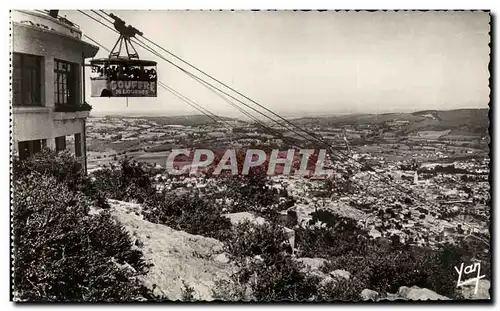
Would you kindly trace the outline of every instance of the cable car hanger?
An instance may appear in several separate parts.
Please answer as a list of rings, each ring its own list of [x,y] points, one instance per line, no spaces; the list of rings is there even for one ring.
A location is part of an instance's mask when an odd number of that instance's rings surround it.
[[[113,25],[119,35],[118,39],[114,45],[107,58],[93,59],[89,62],[93,67],[92,73],[97,74],[91,78],[91,97],[127,97],[127,107],[128,105],[128,97],[157,97],[157,81],[156,62],[151,60],[141,60],[132,42],[136,35],[142,36],[144,34],[136,28],[130,25],[126,25],[125,21],[113,14],[108,15],[114,20]],[[121,56],[122,50],[126,50],[126,55]]]
[[[124,45],[126,50],[128,59],[135,59],[139,60],[139,56],[130,39],[135,37],[135,35],[143,36],[143,33],[134,27],[130,25],[126,26],[124,21],[115,15],[110,12],[109,16],[114,19],[114,28],[119,32],[120,36],[111,51],[109,55],[109,59],[119,59],[122,49],[122,45]],[[115,51],[117,47],[118,45],[118,51]]]

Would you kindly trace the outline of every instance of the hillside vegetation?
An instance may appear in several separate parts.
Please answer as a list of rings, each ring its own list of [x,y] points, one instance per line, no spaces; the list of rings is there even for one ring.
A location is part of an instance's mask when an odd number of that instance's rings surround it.
[[[214,298],[222,300],[241,301],[253,300],[264,301],[291,300],[298,301],[344,300],[355,301],[364,299],[361,293],[371,289],[383,298],[410,286],[425,288],[450,298],[461,298],[456,289],[456,273],[453,267],[471,260],[475,252],[468,244],[449,245],[439,251],[400,244],[398,240],[374,239],[354,221],[328,212],[317,212],[307,227],[300,227],[291,222],[285,224],[295,230],[297,251],[293,252],[276,212],[285,208],[279,202],[277,193],[271,190],[266,175],[256,170],[246,177],[229,177],[220,181],[219,186],[225,187],[224,197],[231,199],[232,204],[222,200],[215,187],[205,193],[191,192],[180,194],[173,191],[157,191],[152,181],[156,173],[153,168],[126,159],[88,176],[81,174],[79,164],[68,154],[45,151],[23,162],[15,161],[14,204],[14,287],[16,299],[26,301],[130,301],[176,299],[190,300]],[[265,224],[246,222],[232,224],[223,214],[242,210],[259,215],[267,219]],[[192,284],[201,278],[194,274],[219,274],[196,293]],[[109,199],[138,203],[136,210],[120,214],[116,207],[125,205]],[[216,268],[211,264],[214,247],[224,263]],[[190,249],[193,254],[177,256],[174,245],[183,245],[181,249]],[[489,276],[489,267],[486,261],[481,271]],[[171,290],[154,290],[164,285]],[[185,288],[179,290],[181,282]]]

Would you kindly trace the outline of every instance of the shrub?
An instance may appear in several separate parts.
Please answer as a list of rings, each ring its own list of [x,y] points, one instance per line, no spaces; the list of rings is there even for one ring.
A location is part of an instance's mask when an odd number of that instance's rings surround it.
[[[56,182],[63,183],[72,191],[80,191],[92,199],[94,204],[99,207],[109,207],[103,195],[98,189],[95,184],[92,183],[90,178],[86,176],[81,163],[68,151],[56,152],[45,148],[42,152],[37,153],[22,161],[15,159],[13,161],[13,175],[15,180],[31,174],[38,176],[50,176],[55,178]]]
[[[159,194],[155,194],[145,199],[145,207],[144,214],[146,219],[152,222],[167,225],[177,230],[182,230],[192,234],[197,234],[224,240],[231,225],[229,219],[221,216],[222,211],[213,201],[203,197],[196,193],[187,193],[180,195],[164,193]]]
[[[215,281],[215,285],[212,289],[212,297],[217,300],[225,301],[238,302],[248,301],[254,299],[247,293],[247,289],[246,284],[236,283],[235,280],[236,278],[234,273],[229,281],[224,279]]]
[[[363,252],[366,248],[368,241],[368,236],[366,232],[357,226],[354,220],[336,215],[324,210],[320,210],[312,214],[313,217],[310,222],[311,226],[305,228],[301,227],[296,229],[296,244],[300,251],[300,255],[306,257],[319,257],[328,258],[334,256],[340,256],[353,251],[358,252]],[[313,226],[319,222],[326,225],[323,227]]]
[[[230,198],[232,202],[226,208],[229,213],[243,212],[250,212],[266,218],[274,217],[278,211],[282,210],[290,206],[291,198],[280,203],[280,195],[271,187],[269,178],[261,167],[251,168],[248,175],[226,176],[220,175],[219,186],[224,188],[224,192],[216,192],[219,198]]]
[[[266,264],[266,262],[252,261],[242,267],[238,273],[239,281],[248,284],[253,297],[259,301],[279,301],[286,300],[297,301],[312,300],[317,297],[317,287],[319,283],[319,277],[308,275],[302,271],[303,266],[292,258],[290,255],[282,253],[276,253],[271,261],[274,264]]]
[[[137,277],[146,271],[141,252],[132,249],[132,244],[128,235],[107,213],[96,215],[89,215],[90,200],[82,193],[71,191],[67,185],[60,182],[53,176],[45,176],[34,173],[17,179],[14,185],[13,218],[14,256],[14,290],[16,298],[23,301],[134,301],[153,297],[139,282]]]
[[[248,220],[233,227],[225,244],[225,248],[229,255],[234,259],[241,261],[248,257],[261,256],[265,263],[272,266],[276,254],[289,251],[291,248],[282,227],[279,226],[273,223],[267,223],[260,225],[251,224]]]
[[[180,300],[191,302],[196,300],[195,297],[195,292],[194,288],[190,286],[183,280],[182,299]]]
[[[144,203],[145,199],[154,194],[157,190],[153,187],[151,179],[154,175],[152,166],[150,167],[143,163],[136,162],[126,157],[117,164],[111,164],[100,170],[93,172],[91,176],[93,177],[95,187],[105,194],[109,198],[120,200],[129,201],[134,200],[140,203]]]
[[[225,300],[239,301],[244,300],[272,301],[289,300],[306,300],[314,298],[317,293],[318,278],[314,276],[308,276],[303,270],[303,265],[293,259],[289,253],[290,247],[282,227],[272,223],[259,225],[247,221],[233,227],[229,240],[225,240],[225,248],[238,267],[238,271],[231,276],[231,280],[218,282],[214,292],[214,297]]]
[[[363,283],[355,277],[348,280],[343,278],[336,280],[330,281],[319,285],[317,295],[316,301],[325,301],[329,302],[334,301],[338,301],[355,302],[361,300],[360,294],[365,287]]]
[[[83,187],[87,180],[84,173],[83,168],[81,163],[77,161],[73,155],[68,150],[57,152],[47,149],[45,149],[40,152],[33,155],[22,161],[15,159],[13,161],[13,171],[14,179],[23,177],[32,173],[39,175],[55,177],[56,181],[64,183],[72,190],[76,190]]]

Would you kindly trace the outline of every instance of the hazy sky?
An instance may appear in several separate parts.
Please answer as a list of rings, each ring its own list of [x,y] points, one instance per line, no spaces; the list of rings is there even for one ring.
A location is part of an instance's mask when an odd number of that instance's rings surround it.
[[[111,11],[143,32],[145,36],[269,108],[288,115],[339,113],[371,113],[433,109],[485,108],[489,101],[488,72],[489,54],[489,14],[480,12],[305,12],[281,11],[275,12],[227,11]],[[158,61],[158,75],[160,80],[215,113],[240,117],[238,111],[180,71],[137,46],[141,59],[152,59]],[[157,98],[130,98],[128,109],[125,99],[89,98],[95,112],[133,112],[140,111],[162,114],[189,114],[197,111],[159,87]],[[62,11],[61,14],[79,25],[84,33],[110,49],[117,39],[116,34],[76,11]],[[102,49],[97,56],[104,57],[108,54]],[[87,99],[90,95],[89,79],[87,80]]]

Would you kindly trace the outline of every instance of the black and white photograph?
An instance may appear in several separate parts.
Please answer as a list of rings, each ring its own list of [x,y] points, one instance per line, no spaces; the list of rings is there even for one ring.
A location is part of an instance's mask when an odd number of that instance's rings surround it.
[[[491,135],[492,116],[491,11],[458,11],[251,10],[125,10],[124,9],[19,9],[10,11],[10,169],[11,177],[10,220],[10,300],[16,303],[97,303],[101,302],[158,303],[228,302],[359,303],[491,302],[493,298]]]

